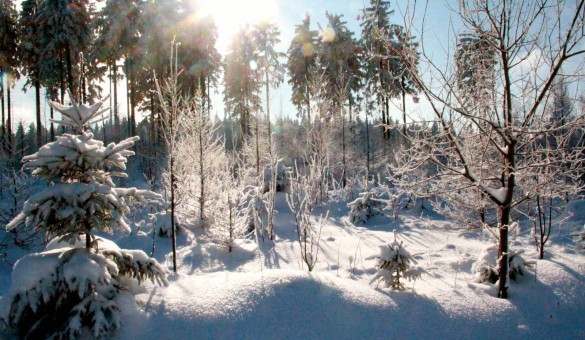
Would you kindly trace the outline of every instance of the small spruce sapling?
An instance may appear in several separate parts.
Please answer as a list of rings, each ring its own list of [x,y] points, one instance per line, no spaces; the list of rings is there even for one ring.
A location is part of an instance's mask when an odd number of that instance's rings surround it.
[[[582,230],[573,234],[576,238],[576,248],[581,250],[585,250],[585,225],[584,225]]]
[[[478,283],[495,283],[499,280],[499,276],[497,258],[498,247],[497,244],[490,244],[482,249],[478,259],[472,266],[472,272],[475,276],[474,281]],[[527,260],[522,257],[524,250],[517,251],[509,249],[507,254],[508,262],[508,275],[510,279],[515,280],[529,271],[526,269],[532,267],[536,262],[532,260]],[[511,235],[516,235],[519,231],[519,224],[515,222],[510,225],[509,230]],[[497,232],[486,226],[484,229],[494,238],[497,240],[498,236]]]
[[[425,271],[422,267],[416,265],[419,263],[414,259],[414,255],[410,254],[403,245],[403,241],[397,242],[397,233],[394,229],[394,241],[390,244],[383,246],[381,246],[379,259],[377,267],[378,270],[370,282],[370,283],[383,281],[387,287],[394,289],[404,289],[404,283],[399,280],[402,278],[413,280],[420,278]]]
[[[366,223],[371,217],[383,214],[383,207],[382,202],[379,198],[378,194],[370,187],[371,185],[368,180],[366,187],[366,191],[359,194],[359,197],[347,204],[350,209],[349,216],[352,223],[357,224],[361,222]]]
[[[32,175],[50,183],[45,189],[33,195],[25,202],[22,212],[7,225],[8,230],[24,225],[69,242],[78,242],[71,247],[66,247],[28,255],[19,260],[14,267],[12,287],[2,302],[0,324],[24,338],[76,338],[88,331],[96,338],[105,337],[121,326],[120,296],[132,291],[136,284],[149,279],[162,285],[167,285],[166,271],[158,262],[139,250],[125,250],[110,246],[102,247],[98,244],[99,239],[91,234],[95,231],[110,231],[114,228],[130,232],[126,216],[130,211],[130,205],[136,203],[144,205],[149,202],[161,200],[161,196],[150,191],[133,188],[116,188],[111,177],[126,177],[125,173],[127,157],[135,154],[130,150],[139,137],[131,137],[117,144],[112,143],[105,147],[101,141],[94,139],[89,127],[105,118],[100,118],[102,100],[91,106],[78,105],[69,93],[73,105],[68,107],[50,101],[52,107],[62,113],[63,120],[56,122],[74,129],[80,134],[64,134],[41,148],[35,154],[24,157],[24,169],[32,170]],[[112,171],[115,167],[123,171]]]

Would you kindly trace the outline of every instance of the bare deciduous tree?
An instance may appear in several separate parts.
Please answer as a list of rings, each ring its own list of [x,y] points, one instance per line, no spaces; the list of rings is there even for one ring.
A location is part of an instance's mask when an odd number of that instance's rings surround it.
[[[557,1],[461,0],[457,14],[465,32],[470,32],[495,51],[494,82],[489,94],[481,97],[489,98],[489,105],[474,105],[459,90],[456,71],[449,62],[444,63],[432,60],[429,51],[425,49],[425,35],[421,35],[421,65],[427,68],[421,72],[412,72],[430,109],[430,113],[439,126],[439,133],[434,134],[428,129],[423,129],[415,136],[409,136],[409,148],[400,158],[393,170],[402,185],[413,187],[422,196],[423,184],[430,184],[431,193],[449,202],[463,192],[474,190],[485,196],[498,211],[499,238],[498,253],[499,297],[506,298],[508,289],[508,229],[511,222],[511,212],[519,205],[537,195],[543,187],[573,192],[581,189],[577,180],[571,185],[556,185],[565,175],[575,179],[582,173],[582,147],[567,148],[568,136],[584,128],[584,116],[577,117],[571,122],[551,122],[547,120],[552,104],[551,87],[569,60],[578,58],[579,67],[584,67],[584,1]],[[430,162],[436,166],[437,174],[409,183],[408,173]],[[416,68],[415,56],[411,53],[402,56],[409,68]],[[557,142],[555,149],[541,141],[553,134]],[[580,74],[564,75],[569,82],[579,81]],[[453,54],[448,50],[448,59],[453,60]],[[412,18],[405,17],[406,23],[412,23]],[[413,25],[405,25],[411,32]]]

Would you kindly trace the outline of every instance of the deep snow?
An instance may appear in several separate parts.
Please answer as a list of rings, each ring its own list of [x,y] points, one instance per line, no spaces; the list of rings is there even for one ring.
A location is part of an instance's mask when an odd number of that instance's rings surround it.
[[[124,305],[124,327],[113,336],[118,339],[253,338],[437,338],[585,338],[585,255],[576,251],[570,233],[584,227],[585,200],[571,203],[568,209],[575,215],[554,231],[545,249],[545,259],[537,261],[537,267],[517,282],[511,283],[509,300],[496,299],[493,286],[473,283],[472,264],[486,245],[492,242],[481,230],[467,230],[426,210],[416,209],[401,213],[397,220],[383,216],[375,217],[365,225],[355,226],[349,222],[347,202],[332,203],[315,211],[317,216],[329,209],[329,217],[321,232],[321,249],[315,270],[311,274],[303,267],[291,215],[283,196],[277,194],[276,241],[238,240],[231,254],[224,246],[207,241],[189,231],[178,234],[178,273],[169,275],[169,288],[148,284],[143,293],[137,296],[138,306],[128,303]],[[406,291],[394,291],[369,283],[374,274],[380,246],[392,242],[394,228],[408,250],[428,272],[420,280],[406,283]],[[149,253],[153,250],[151,234],[133,232],[130,236],[109,236],[122,248],[139,248]],[[536,251],[528,224],[523,225],[524,230],[510,243],[513,249],[524,249],[526,258],[536,259]],[[154,256],[170,269],[170,240],[156,237]],[[6,294],[8,281],[2,277],[2,294]]]

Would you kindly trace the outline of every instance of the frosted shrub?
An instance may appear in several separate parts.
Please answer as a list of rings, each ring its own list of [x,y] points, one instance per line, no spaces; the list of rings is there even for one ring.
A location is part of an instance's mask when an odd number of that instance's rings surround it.
[[[148,220],[146,223],[146,228],[153,231],[154,233],[160,237],[170,238],[172,225],[171,220],[171,214],[167,211],[161,211],[149,215]],[[179,217],[175,216],[175,224],[174,222],[176,232],[181,232]]]
[[[497,282],[499,273],[497,267],[497,258],[498,248],[496,244],[487,246],[483,249],[478,259],[472,266],[472,272],[475,276],[474,281],[478,283],[491,283],[493,284]],[[521,276],[528,272],[527,268],[534,266],[534,261],[526,260],[520,255],[524,253],[524,250],[519,251],[509,250],[508,257],[508,263],[509,277],[513,280],[517,280]]]
[[[576,245],[577,249],[585,250],[585,224],[582,230],[573,234],[576,238]]]
[[[321,233],[323,226],[324,220],[326,220],[329,212],[326,213],[325,217],[320,217],[317,224],[314,223],[312,216],[313,206],[311,202],[311,181],[310,177],[303,176],[299,174],[298,169],[295,164],[295,174],[291,180],[290,189],[286,196],[286,200],[289,207],[294,216],[298,242],[299,242],[301,257],[304,263],[308,266],[308,270],[312,271],[316,264],[320,248]]]
[[[57,123],[74,128],[80,134],[65,134],[42,147],[38,152],[23,159],[25,169],[32,170],[33,176],[40,178],[49,184],[45,189],[31,196],[24,204],[22,212],[7,225],[8,230],[22,226],[33,228],[50,236],[82,246],[85,238],[85,249],[66,247],[26,256],[16,263],[13,273],[12,286],[8,295],[2,301],[4,308],[0,309],[2,325],[22,337],[33,338],[71,338],[83,335],[88,329],[94,337],[104,337],[121,325],[120,312],[118,300],[123,292],[131,291],[135,283],[150,279],[166,286],[165,270],[155,261],[139,250],[121,250],[111,242],[105,242],[105,249],[100,249],[99,239],[91,234],[96,230],[109,232],[115,228],[130,233],[126,216],[130,211],[130,205],[137,203],[143,205],[162,200],[161,196],[150,191],[133,188],[116,188],[111,177],[125,177],[127,157],[135,154],[130,150],[139,137],[131,137],[117,144],[113,143],[106,146],[100,141],[95,139],[87,127],[102,120],[100,113],[101,101],[91,106],[80,105],[74,102],[70,108],[50,101],[51,106],[62,114],[63,120]]]
[[[277,161],[274,167],[271,167],[270,164],[266,165],[263,170],[263,191],[267,192],[271,189],[272,172],[274,169],[275,183],[275,187],[277,192],[281,192],[286,191],[290,184],[290,174],[292,170],[290,167],[285,166],[282,160],[277,160]]]
[[[422,267],[417,266],[418,262],[414,258],[405,248],[402,241],[398,243],[396,231],[394,229],[394,242],[380,247],[380,254],[377,267],[378,271],[371,280],[371,283],[383,281],[387,287],[391,287],[393,289],[400,289],[404,288],[403,282],[399,281],[402,278],[413,280],[420,278],[425,271]]]
[[[379,199],[377,194],[371,190],[366,192],[360,193],[358,198],[348,204],[348,206],[350,209],[349,216],[352,223],[357,224],[361,222],[366,223],[368,219],[374,216],[383,214],[382,209],[383,211],[382,203]]]

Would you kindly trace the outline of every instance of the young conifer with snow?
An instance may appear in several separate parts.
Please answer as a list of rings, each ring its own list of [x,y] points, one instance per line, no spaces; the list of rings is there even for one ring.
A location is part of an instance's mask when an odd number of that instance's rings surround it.
[[[358,198],[347,204],[350,209],[349,216],[352,223],[357,224],[361,222],[366,223],[371,217],[384,214],[383,213],[382,201],[379,198],[378,194],[371,188],[371,184],[366,179],[366,183],[365,187],[366,191],[360,193]]]
[[[383,281],[386,285],[386,287],[390,287],[393,289],[400,289],[404,288],[404,284],[400,280],[401,278],[405,278],[409,280],[416,280],[425,272],[423,268],[419,266],[416,266],[417,262],[414,258],[412,254],[409,253],[403,245],[403,242],[398,242],[396,230],[394,230],[394,241],[390,244],[381,247],[380,252],[379,261],[377,266],[378,270],[370,282]]]
[[[575,234],[576,238],[577,236],[576,242],[577,240],[577,248],[585,250],[585,225],[582,231]]]
[[[121,297],[136,284],[148,279],[167,285],[165,271],[159,263],[139,250],[123,250],[109,242],[104,242],[92,235],[94,231],[130,230],[125,217],[133,203],[144,204],[162,199],[159,195],[150,191],[133,188],[116,188],[111,177],[126,177],[125,173],[112,170],[125,170],[127,157],[134,154],[130,149],[139,137],[131,137],[117,144],[112,143],[107,146],[94,138],[89,126],[100,121],[102,100],[91,106],[78,105],[69,93],[73,106],[68,107],[51,101],[51,107],[62,113],[63,120],[56,123],[73,128],[80,134],[64,134],[41,148],[38,152],[23,159],[25,169],[32,170],[33,176],[40,178],[49,184],[44,190],[32,196],[26,201],[22,212],[7,225],[8,230],[21,225],[31,227],[72,245],[28,255],[18,261],[14,267],[10,292],[2,301],[3,305],[1,319],[3,325],[23,337],[34,338],[72,338],[88,333],[96,337],[106,336],[121,326]]]
[[[477,260],[472,266],[472,272],[475,276],[474,281],[478,283],[496,283],[499,279],[498,261],[502,259],[497,257],[498,250],[497,243],[495,243],[483,248]],[[515,251],[509,248],[509,253],[507,254],[508,268],[508,277],[513,280],[517,280],[521,276],[528,272],[527,268],[531,267],[535,264],[535,260],[527,260],[522,257],[524,250]],[[498,233],[487,226],[483,229],[498,243]],[[519,226],[518,222],[513,222],[510,227],[510,231],[513,236],[519,234]]]

